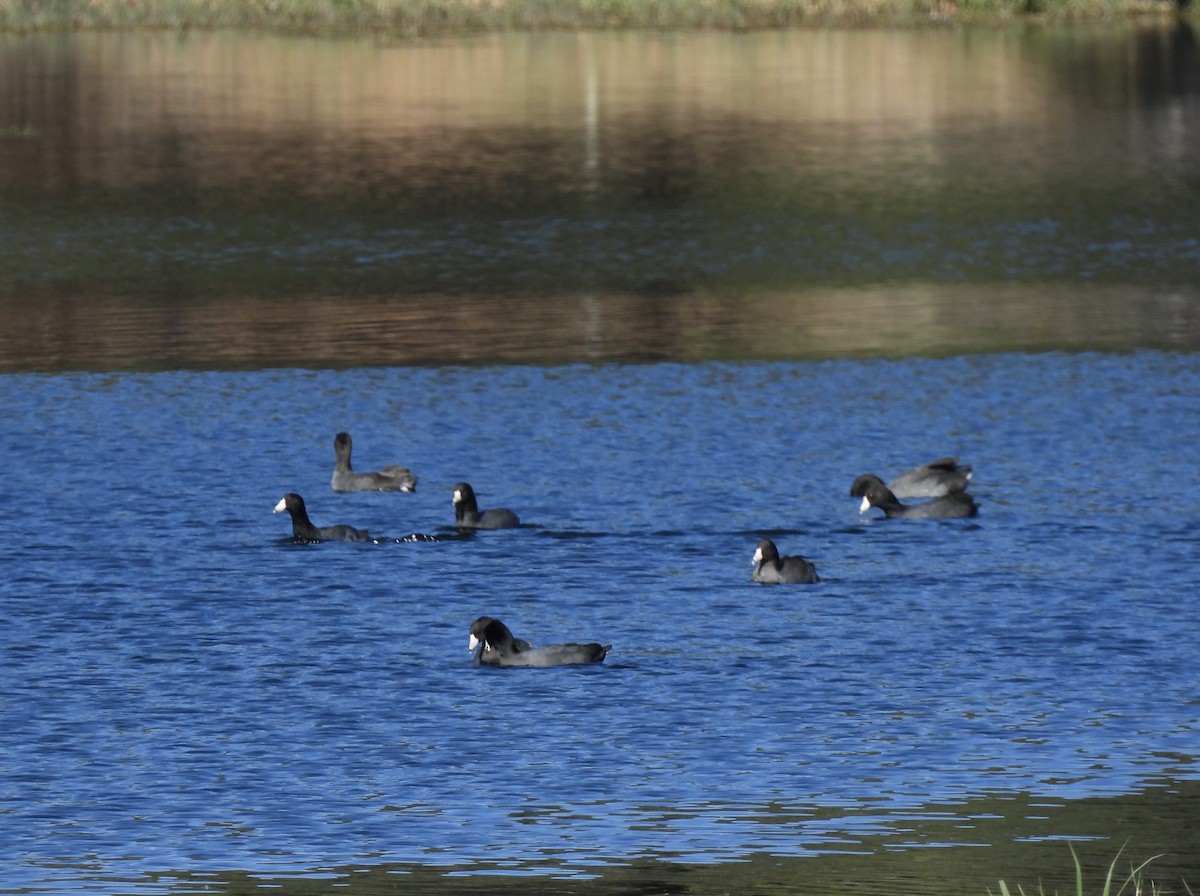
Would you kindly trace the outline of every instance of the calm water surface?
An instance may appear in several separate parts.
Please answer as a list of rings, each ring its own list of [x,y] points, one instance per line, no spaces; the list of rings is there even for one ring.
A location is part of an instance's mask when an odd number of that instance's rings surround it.
[[[1169,22],[1084,29],[821,30],[741,34],[533,34],[416,44],[288,39],[233,34],[0,36],[0,236],[7,272],[0,285],[0,369],[23,370],[395,365],[464,362],[807,358],[986,351],[1200,347],[1200,158],[1200,67],[1192,25]]]
[[[1002,842],[1083,834],[1033,806],[1183,787],[1196,779],[1198,597],[1195,454],[1200,367],[1195,355],[1003,355],[935,361],[531,367],[6,376],[0,383],[8,418],[0,447],[11,460],[0,491],[11,523],[1,581],[5,893],[27,887],[152,890],[151,872],[242,870],[277,876],[383,865],[590,873],[647,858],[703,863],[852,851],[977,842],[990,816],[971,801],[1022,801]],[[982,514],[975,520],[921,523],[861,518],[846,489],[858,471],[888,472],[951,451],[973,462]],[[494,613],[530,639],[597,638],[615,645],[604,666],[541,671],[480,669],[468,662],[467,625],[480,613]],[[345,427],[356,436],[356,461],[409,463],[422,478],[417,494],[339,496],[328,490],[332,434]],[[304,493],[315,521],[368,526],[380,543],[293,546],[273,504],[288,489]],[[450,484],[466,477],[488,505],[517,508],[524,528],[457,539],[448,532]],[[825,581],[812,588],[751,585],[748,559],[763,534],[815,561]],[[1170,853],[1163,872],[1195,875],[1193,801],[1161,802],[1176,839],[1135,847]],[[1098,833],[1113,855],[1128,831],[1115,813]],[[439,543],[397,543],[412,531],[444,535]],[[952,834],[915,833],[929,820],[950,821]]]

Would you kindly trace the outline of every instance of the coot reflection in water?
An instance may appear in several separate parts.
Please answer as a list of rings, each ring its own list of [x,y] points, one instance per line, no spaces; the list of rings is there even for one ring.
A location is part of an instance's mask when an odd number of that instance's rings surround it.
[[[0,647],[9,669],[0,683],[1,772],[20,786],[4,801],[5,886],[85,889],[118,875],[148,893],[152,871],[244,869],[265,875],[384,864],[583,873],[645,857],[701,862],[822,854],[886,836],[901,850],[931,806],[969,838],[973,797],[998,793],[1059,802],[1132,793],[1152,783],[1195,779],[1194,649],[1200,584],[1192,522],[1178,510],[1200,501],[1192,460],[1200,433],[1198,357],[1147,352],[1116,356],[1048,354],[903,361],[7,376],[0,383],[6,414],[0,445],[11,462],[1,486],[12,522],[0,569]],[[264,508],[286,490],[323,495],[321,517],[380,531],[450,531],[445,495],[463,470],[520,509],[525,526],[492,536],[292,550]],[[982,515],[940,526],[858,517],[845,483],[863,469],[895,470],[947,451],[971,458]],[[620,647],[601,667],[485,675],[464,655],[463,624],[484,609],[502,619],[536,620],[537,633],[596,633]],[[413,495],[330,493],[327,434],[343,426],[377,445],[402,444],[424,487]],[[764,537],[801,548],[822,572],[816,588],[761,588],[746,575],[746,545]],[[1074,821],[1022,821],[1021,829],[1046,838],[1087,832]],[[802,405],[747,401],[768,394],[805,394]],[[1101,825],[1108,836],[1132,835],[1117,812]],[[281,441],[275,421],[284,419],[298,438]]]

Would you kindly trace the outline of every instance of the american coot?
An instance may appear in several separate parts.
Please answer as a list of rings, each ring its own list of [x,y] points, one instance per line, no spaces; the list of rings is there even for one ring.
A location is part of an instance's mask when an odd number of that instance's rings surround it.
[[[751,577],[753,582],[764,583],[786,583],[809,584],[820,581],[813,564],[801,556],[780,557],[776,546],[771,540],[763,539],[758,542],[752,561],[755,566]]]
[[[460,481],[454,487],[452,501],[454,507],[457,527],[463,529],[496,529],[517,527],[520,523],[518,516],[512,511],[507,509],[490,509],[481,513],[478,509],[477,500],[471,485]]]
[[[893,493],[885,486],[876,484],[871,486],[866,490],[860,509],[860,513],[865,513],[868,508],[873,506],[883,511],[890,518],[923,519],[943,519],[973,517],[977,514],[978,508],[972,497],[965,493],[957,493],[943,496],[921,504],[909,505],[901,504]]]
[[[551,645],[537,649],[526,641],[515,638],[510,630],[500,621],[486,615],[475,620],[470,627],[469,650],[474,653],[478,647],[477,661],[484,665],[507,667],[544,667],[602,662],[612,645],[569,643]]]
[[[301,496],[295,493],[288,493],[283,496],[275,507],[274,512],[286,511],[291,515],[294,540],[300,542],[343,541],[368,542],[372,540],[366,530],[361,530],[345,525],[337,525],[325,527],[315,527],[308,517],[305,504]]]
[[[415,492],[417,479],[407,468],[395,465],[384,467],[379,472],[357,473],[352,470],[351,463],[352,441],[350,435],[345,432],[339,432],[334,438],[335,464],[331,480],[331,487],[335,492],[344,493],[368,491],[388,491]]]
[[[897,498],[937,497],[961,492],[966,489],[972,476],[972,466],[960,465],[956,457],[945,457],[904,472],[885,485]],[[870,486],[883,483],[879,477],[868,473],[857,477],[849,490],[852,497],[863,497]]]

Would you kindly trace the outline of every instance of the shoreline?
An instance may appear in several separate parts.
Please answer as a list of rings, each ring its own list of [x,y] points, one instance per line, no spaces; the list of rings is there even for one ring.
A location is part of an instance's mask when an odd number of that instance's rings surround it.
[[[43,6],[15,0],[0,0],[0,33],[20,33],[107,30],[244,29],[295,35],[328,35],[367,34],[399,38],[441,37],[498,32],[596,30],[765,30],[798,27],[910,27],[934,25],[1085,24],[1194,14],[1187,0],[846,0],[699,0],[443,0],[283,0],[273,3],[246,3],[235,0],[64,0]]]

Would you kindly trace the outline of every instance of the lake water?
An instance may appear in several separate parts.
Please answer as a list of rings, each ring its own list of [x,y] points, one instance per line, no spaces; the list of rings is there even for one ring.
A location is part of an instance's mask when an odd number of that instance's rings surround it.
[[[12,272],[0,288],[0,450],[9,459],[0,489],[9,531],[0,567],[0,893],[478,892],[983,894],[1002,878],[1029,891],[1073,888],[1069,840],[1096,882],[1120,848],[1169,888],[1200,881],[1198,451],[1200,438],[1195,59],[1184,28],[1061,31],[804,32],[766,35],[536,35],[407,46],[214,35],[2,37],[1,233]],[[887,475],[949,453],[974,465],[978,518],[925,523],[860,516],[848,484],[861,471]],[[467,627],[486,612],[538,644],[575,638],[614,644],[601,667],[495,671],[470,664]],[[421,478],[415,495],[337,495],[329,489],[335,432],[353,434],[357,470],[402,462]],[[457,537],[449,489],[459,479],[522,516],[521,529]],[[759,537],[815,561],[823,582],[802,588],[752,585],[749,560]],[[293,545],[276,501],[297,490],[317,523],[368,527],[376,543]]]
[[[0,239],[7,268],[0,289],[0,370],[149,369],[637,360],[739,360],[1071,349],[1194,348],[1200,344],[1197,151],[1200,140],[1200,66],[1192,27],[1167,23],[1142,27],[795,31],[741,34],[533,34],[414,44],[202,34],[82,34],[0,37]]]
[[[4,377],[7,537],[3,598],[4,833],[6,892],[32,887],[158,891],[150,872],[340,873],[377,864],[589,874],[640,858],[713,863],[772,856],[935,845],[913,827],[929,817],[954,821],[953,843],[977,840],[977,799],[1070,802],[1193,783],[1198,732],[1196,460],[1200,358],[1147,351],[1130,355],[1005,355],[901,361],[57,375]],[[848,482],[860,471],[890,472],[949,451],[973,462],[979,518],[927,523],[860,518]],[[615,646],[601,668],[491,671],[469,664],[467,626],[486,612],[533,640],[600,639]],[[403,460],[422,477],[416,495],[335,495],[328,487],[333,432],[355,433],[357,466]],[[1146,856],[1165,850],[1194,879],[1195,791],[1157,808],[1178,834],[1156,843],[1110,812],[1094,857],[1108,861],[1128,835]],[[291,489],[306,495],[314,521],[368,527],[382,543],[293,546],[274,502]],[[758,587],[748,581],[754,542],[765,535],[815,561],[824,581],[813,587]],[[461,478],[475,483],[483,506],[513,506],[524,528],[452,538],[449,486]],[[1021,806],[1007,836],[1057,838],[1081,832]],[[445,536],[439,543],[396,543],[413,531]],[[1058,841],[1058,871],[1071,868]]]

